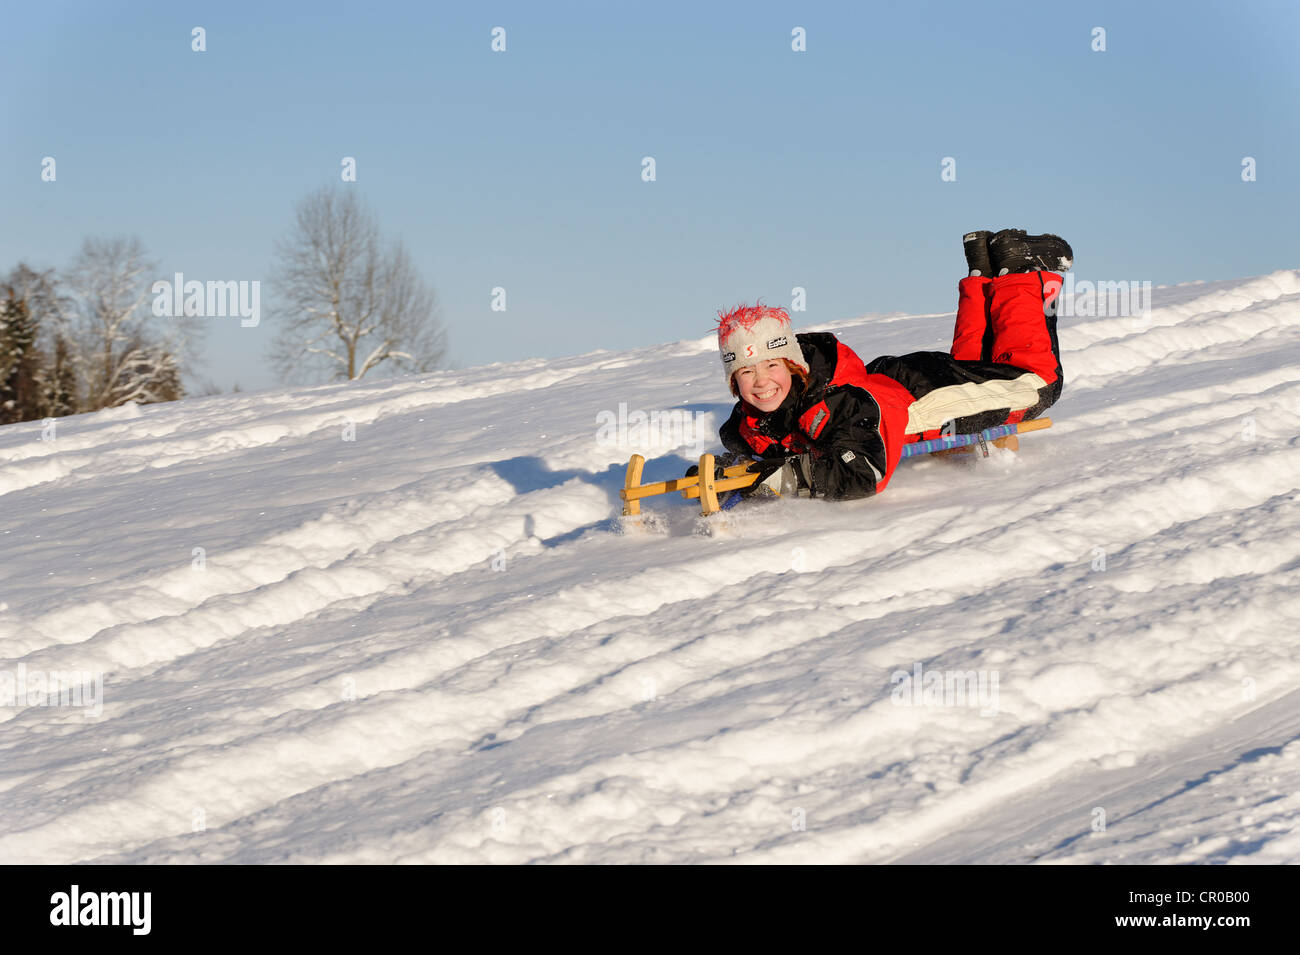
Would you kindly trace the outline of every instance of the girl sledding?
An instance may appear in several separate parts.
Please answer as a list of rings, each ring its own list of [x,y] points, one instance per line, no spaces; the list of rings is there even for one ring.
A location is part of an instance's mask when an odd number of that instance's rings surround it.
[[[831,333],[795,333],[785,309],[746,304],[720,314],[717,332],[725,382],[738,401],[719,435],[730,455],[719,456],[716,473],[704,477],[706,495],[718,480],[746,495],[795,495],[840,500],[869,496],[885,490],[907,445],[1036,419],[1061,396],[1062,374],[1056,328],[1056,299],[1074,254],[1063,238],[1049,234],[1030,236],[1024,230],[1008,229],[997,232],[975,231],[962,237],[969,273],[960,283],[952,350],[880,357],[866,363]],[[636,457],[628,473],[628,488],[640,485]]]

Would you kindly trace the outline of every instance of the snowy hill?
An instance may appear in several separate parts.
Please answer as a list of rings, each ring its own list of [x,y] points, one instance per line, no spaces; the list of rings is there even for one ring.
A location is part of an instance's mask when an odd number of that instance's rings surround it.
[[[623,534],[611,519],[628,454],[648,453],[647,481],[680,474],[701,443],[684,431],[676,447],[610,440],[599,422],[657,410],[705,426],[707,448],[730,407],[712,337],[646,349],[484,367],[392,382],[220,396],[62,419],[51,438],[35,423],[0,428],[0,699],[0,862],[684,862],[689,861],[1300,862],[1300,270],[1244,280],[1156,289],[1150,318],[1072,318],[1061,322],[1065,388],[1050,431],[1025,437],[1020,453],[905,461],[882,497],[854,502],[788,501],[746,512],[719,535],[698,534],[692,506],[674,496],[651,501],[651,531]],[[827,325],[864,358],[948,345],[951,314],[866,319]],[[14,691],[69,672],[92,674],[94,705],[20,706]],[[968,673],[977,699],[953,696]]]

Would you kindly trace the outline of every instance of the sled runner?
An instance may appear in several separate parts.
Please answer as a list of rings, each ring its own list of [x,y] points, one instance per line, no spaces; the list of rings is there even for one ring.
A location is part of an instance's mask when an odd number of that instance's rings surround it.
[[[1052,423],[1050,418],[1039,418],[1014,424],[996,426],[977,433],[957,435],[925,441],[914,442],[904,446],[901,457],[906,458],[923,454],[972,453],[978,445],[983,457],[989,456],[987,446],[990,441],[998,447],[1016,451],[1019,446],[1017,434],[1050,428]]]
[[[640,515],[640,502],[643,498],[679,491],[684,499],[701,499],[701,514],[707,516],[729,505],[718,502],[728,492],[747,487],[754,483],[758,475],[746,471],[752,461],[745,461],[724,469],[721,479],[715,477],[715,461],[713,453],[706,453],[700,456],[698,474],[649,484],[640,483],[646,458],[639,454],[632,454],[627,467],[624,486],[620,491],[624,516]],[[972,453],[978,448],[984,457],[988,456],[988,443],[1014,451],[1018,449],[1017,435],[1052,427],[1051,418],[1039,418],[1014,424],[996,426],[977,433],[955,435],[948,437],[909,443],[903,447],[902,458],[926,454]]]

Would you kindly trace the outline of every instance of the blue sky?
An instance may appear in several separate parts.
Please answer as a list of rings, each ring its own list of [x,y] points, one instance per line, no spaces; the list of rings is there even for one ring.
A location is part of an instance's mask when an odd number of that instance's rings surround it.
[[[708,334],[718,308],[753,299],[788,305],[793,286],[807,288],[807,312],[795,315],[796,326],[878,312],[951,310],[963,266],[959,235],[970,229],[1014,226],[1063,234],[1075,247],[1077,277],[1175,282],[1229,278],[1300,266],[1295,224],[1300,208],[1300,6],[1292,3],[840,3],[95,3],[32,3],[6,10],[6,56],[0,60],[0,265],[66,266],[86,235],[137,234],[159,264],[160,277],[266,281],[298,198],[338,179],[342,156],[358,159],[357,191],[390,237],[400,237],[438,298],[457,365],[647,345]],[[202,378],[251,390],[279,384],[262,357],[276,324],[266,307],[258,329],[210,318]],[[40,181],[41,157],[56,157],[58,181]],[[191,27],[207,29],[207,52],[190,51]],[[641,157],[655,157],[657,181],[641,181]],[[1257,182],[1241,181],[1242,157],[1256,158]],[[790,50],[793,27],[807,29],[807,52]],[[506,28],[507,52],[490,51],[494,26]],[[956,158],[956,182],[940,181],[941,159]],[[495,286],[507,289],[507,312],[490,310]],[[1106,28],[1106,52],[1090,49],[1095,26]]]

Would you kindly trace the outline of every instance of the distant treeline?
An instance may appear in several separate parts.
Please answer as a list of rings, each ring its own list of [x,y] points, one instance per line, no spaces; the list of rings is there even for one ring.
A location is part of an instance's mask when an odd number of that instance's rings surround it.
[[[181,361],[188,328],[183,323],[161,331],[156,329],[148,304],[148,279],[152,269],[137,238],[87,239],[67,272],[38,271],[20,263],[0,281],[0,425],[98,410],[133,402],[141,404],[174,400],[184,396]]]

